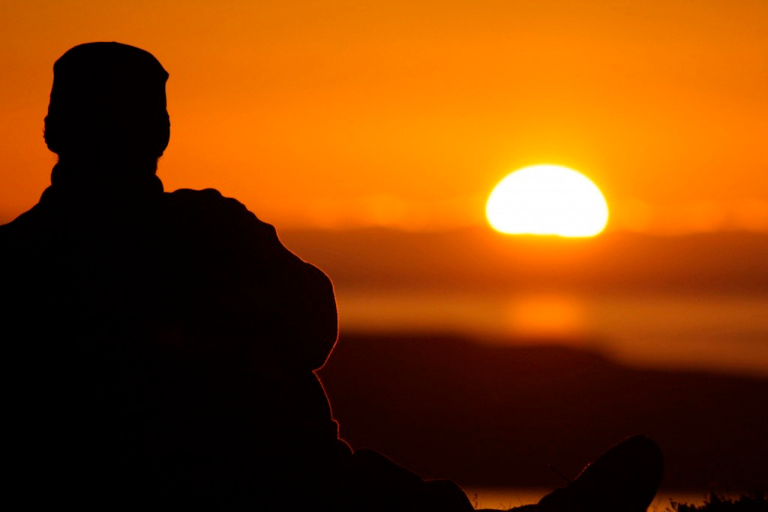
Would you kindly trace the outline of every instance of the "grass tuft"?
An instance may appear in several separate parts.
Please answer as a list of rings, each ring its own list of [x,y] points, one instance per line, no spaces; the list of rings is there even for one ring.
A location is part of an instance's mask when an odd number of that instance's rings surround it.
[[[726,497],[712,490],[701,506],[672,502],[671,507],[672,512],[768,512],[768,492],[753,492],[745,494],[734,500]]]

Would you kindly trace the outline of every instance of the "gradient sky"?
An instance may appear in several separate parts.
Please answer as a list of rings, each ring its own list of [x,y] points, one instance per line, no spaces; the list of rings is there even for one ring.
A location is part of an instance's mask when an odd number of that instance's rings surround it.
[[[768,4],[765,0],[527,1],[504,0],[276,1],[18,1],[0,0],[0,209],[0,221],[8,221],[35,203],[47,183],[55,157],[46,149],[41,135],[55,60],[70,47],[87,41],[114,40],[139,46],[154,53],[170,73],[168,88],[173,137],[158,171],[168,189],[214,187],[241,200],[263,219],[283,227],[382,225],[426,229],[482,223],[484,200],[497,180],[520,166],[546,162],[570,166],[590,176],[603,190],[613,211],[610,228],[669,233],[729,229],[768,230]]]

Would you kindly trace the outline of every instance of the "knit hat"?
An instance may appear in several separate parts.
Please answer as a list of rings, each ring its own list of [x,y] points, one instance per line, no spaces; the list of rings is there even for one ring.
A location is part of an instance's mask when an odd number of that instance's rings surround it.
[[[134,157],[159,158],[167,146],[170,132],[170,124],[166,106],[165,86],[168,74],[156,58],[148,52],[135,47],[114,42],[98,42],[79,45],[66,52],[54,65],[54,78],[48,113],[45,119],[45,141],[50,150],[61,156],[81,158],[96,155],[130,155]]]

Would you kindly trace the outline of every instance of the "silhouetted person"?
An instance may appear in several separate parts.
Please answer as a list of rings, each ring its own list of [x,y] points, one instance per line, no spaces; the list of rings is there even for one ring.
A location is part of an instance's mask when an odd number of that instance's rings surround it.
[[[273,227],[260,221],[241,204],[212,190],[165,192],[154,172],[170,138],[164,86],[169,75],[151,53],[118,43],[90,43],[70,49],[56,62],[44,140],[59,159],[38,205],[0,229],[2,284],[7,304],[2,311],[5,443],[6,499],[23,499],[29,510],[74,505],[83,510],[194,510],[471,511],[467,498],[451,482],[426,482],[373,451],[353,451],[340,438],[325,393],[314,372],[324,364],[337,339],[337,316],[332,284],[321,271],[299,259],[281,244]]]
[[[50,185],[36,206],[0,230],[8,295],[15,302],[4,316],[12,324],[5,345],[11,348],[18,402],[13,410],[21,461],[35,474],[33,500],[59,494],[80,502],[107,500],[108,508],[128,497],[233,504],[264,503],[281,491],[277,485],[289,479],[305,484],[330,480],[348,448],[339,441],[324,392],[313,371],[323,365],[337,338],[336,307],[331,283],[324,274],[283,248],[273,227],[258,220],[239,203],[212,190],[165,192],[154,171],[170,137],[165,95],[166,71],[150,53],[114,42],[76,46],[57,61],[44,137],[49,148],[59,156]]]
[[[273,227],[260,221],[241,204],[212,190],[165,192],[154,172],[170,138],[164,86],[169,75],[150,53],[118,43],[92,43],[74,47],[57,60],[44,137],[49,148],[60,157],[52,172],[51,184],[35,207],[0,229],[5,293],[12,303],[2,315],[10,398],[5,410],[12,432],[8,461],[15,470],[14,488],[38,507],[74,503],[86,508],[178,508],[279,510],[357,508],[355,492],[371,502],[370,494],[394,486],[391,496],[375,500],[392,510],[400,509],[399,500],[415,503],[423,482],[371,451],[355,455],[338,436],[325,393],[313,371],[323,366],[337,339],[337,316],[332,284],[321,271],[299,259],[280,243]]]

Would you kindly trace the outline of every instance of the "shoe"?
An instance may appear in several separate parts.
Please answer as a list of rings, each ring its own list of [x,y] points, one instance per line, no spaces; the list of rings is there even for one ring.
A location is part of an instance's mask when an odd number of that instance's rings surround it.
[[[655,442],[644,436],[638,435],[629,438],[612,447],[584,469],[573,482],[564,488],[556,490],[541,499],[537,507],[537,512],[645,512],[653,500],[660,484],[663,467],[663,458],[661,450]]]

